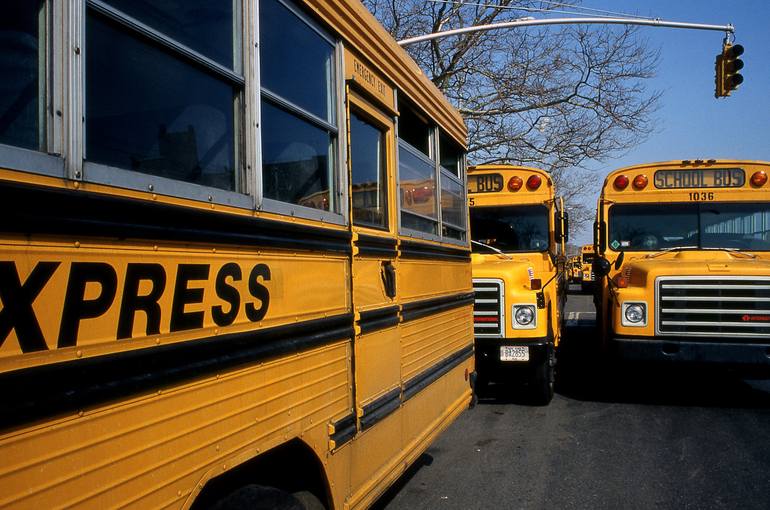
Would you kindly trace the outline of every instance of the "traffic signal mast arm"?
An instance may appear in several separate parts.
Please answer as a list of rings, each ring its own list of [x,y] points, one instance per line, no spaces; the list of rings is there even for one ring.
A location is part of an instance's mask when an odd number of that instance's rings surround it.
[[[735,31],[732,24],[722,25],[716,25],[668,21],[657,19],[650,20],[633,18],[584,17],[576,18],[565,18],[537,19],[526,17],[512,21],[467,27],[437,32],[409,38],[398,41],[399,45],[404,46],[435,39],[458,35],[465,33],[486,31],[509,28],[545,25],[584,24],[609,24],[638,25],[671,28],[722,31],[732,35]]]
[[[684,29],[722,31],[726,33],[721,54],[716,56],[715,97],[726,97],[743,82],[743,77],[738,71],[743,68],[743,63],[739,58],[744,50],[743,46],[730,43],[729,38],[735,31],[733,24],[717,25],[667,21],[658,19],[616,18],[600,17],[560,18],[544,19],[538,20],[531,17],[526,17],[510,21],[484,25],[465,27],[437,32],[409,38],[398,41],[398,45],[405,46],[426,41],[468,33],[529,26],[575,24],[613,24],[636,25]]]

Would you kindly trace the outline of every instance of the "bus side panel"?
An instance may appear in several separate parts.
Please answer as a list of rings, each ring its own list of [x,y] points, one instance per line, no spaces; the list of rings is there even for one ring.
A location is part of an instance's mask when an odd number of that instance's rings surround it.
[[[348,263],[346,257],[317,255],[288,256],[272,253],[222,249],[205,251],[174,246],[115,245],[80,242],[75,243],[10,241],[1,243],[3,274],[19,281],[17,286],[34,285],[40,289],[31,304],[32,314],[25,318],[38,324],[42,334],[42,346],[33,338],[19,338],[19,331],[29,334],[32,328],[15,327],[0,339],[0,369],[17,369],[34,363],[74,359],[77,347],[84,358],[91,354],[100,354],[240,331],[246,331],[348,313],[351,307],[348,289]],[[24,307],[23,297],[17,294],[20,307]]]
[[[121,403],[75,413],[40,426],[33,426],[6,433],[0,440],[3,462],[0,474],[0,506],[11,505],[32,508],[85,505],[101,508],[120,506],[140,508],[179,506],[211,477],[218,475],[257,455],[294,437],[301,437],[323,460],[328,447],[327,423],[349,413],[351,405],[349,387],[351,380],[349,340],[322,348],[220,374],[183,385],[164,388]]]
[[[464,292],[472,292],[471,275],[472,269],[470,263],[438,262],[419,260],[401,259],[399,263],[397,280],[398,292],[403,304],[404,303],[417,299]]]

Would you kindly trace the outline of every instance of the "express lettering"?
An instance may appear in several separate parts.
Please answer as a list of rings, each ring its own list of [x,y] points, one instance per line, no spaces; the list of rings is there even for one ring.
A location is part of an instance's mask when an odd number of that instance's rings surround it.
[[[53,261],[39,262],[22,283],[14,261],[0,261],[0,300],[4,306],[0,313],[0,347],[15,330],[22,352],[31,352],[49,349],[46,342],[33,308],[34,301],[62,263]],[[72,262],[64,297],[57,343],[58,348],[76,346],[81,322],[104,315],[112,306],[118,294],[118,277],[113,265],[99,262]],[[163,311],[159,302],[167,287],[167,274],[163,265],[152,263],[128,263],[120,299],[119,317],[116,327],[116,339],[131,339],[137,314],[142,313],[146,318],[145,335],[160,334]],[[235,263],[227,263],[218,269],[215,279],[215,294],[225,304],[216,304],[209,309],[214,323],[221,327],[233,324],[242,309],[249,321],[258,322],[267,315],[270,299],[269,289],[263,284],[271,278],[269,265],[254,264],[247,277],[249,297],[242,302],[240,291],[233,283],[243,279],[241,267]],[[209,264],[179,264],[174,282],[169,331],[173,332],[203,328],[205,311],[186,311],[187,305],[204,303],[204,290],[199,283],[209,280],[211,268]],[[89,286],[98,286],[96,296],[86,291]],[[142,282],[147,282],[148,291],[140,293]]]

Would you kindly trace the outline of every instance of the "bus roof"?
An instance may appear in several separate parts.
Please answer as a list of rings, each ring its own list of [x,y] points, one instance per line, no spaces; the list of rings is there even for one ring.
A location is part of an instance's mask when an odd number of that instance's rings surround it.
[[[509,197],[519,203],[527,203],[540,202],[553,198],[555,194],[555,186],[549,173],[541,169],[529,167],[505,164],[485,164],[468,167],[468,194],[478,197],[496,198],[495,202],[504,197]],[[532,176],[540,176],[540,183],[534,188],[529,187],[528,180]],[[518,190],[511,190],[509,183],[515,176],[520,178]],[[498,175],[500,176],[487,182],[482,182],[481,175]]]
[[[750,192],[756,191],[748,188],[749,179],[754,172],[763,171],[770,174],[770,162],[755,160],[723,159],[675,160],[640,164],[623,167],[610,172],[604,180],[601,193],[601,198],[632,198],[629,192],[644,191],[646,192],[635,197],[641,200],[643,195],[680,194],[687,191],[700,190],[712,191],[728,190],[739,191],[743,188]],[[669,176],[674,174],[678,171],[696,171],[700,174],[712,169],[743,169],[742,181],[735,182],[731,185],[718,186],[712,185],[688,185],[684,183],[666,182],[660,175],[661,183],[655,182],[656,174],[659,170],[672,170]],[[647,185],[643,186],[638,190],[634,190],[633,182],[635,178],[642,176],[647,177]],[[624,174],[628,180],[623,189],[618,189],[615,185],[615,179]]]
[[[352,44],[354,50],[359,53],[388,78],[414,102],[422,107],[429,107],[428,114],[457,141],[466,147],[467,130],[462,117],[410,56],[393,38],[360,1],[339,2],[338,0],[305,0],[306,3],[347,41]]]

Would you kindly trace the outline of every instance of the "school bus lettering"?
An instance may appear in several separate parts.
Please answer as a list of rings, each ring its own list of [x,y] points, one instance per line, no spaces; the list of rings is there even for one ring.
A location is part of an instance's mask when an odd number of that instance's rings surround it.
[[[743,170],[738,168],[707,168],[705,169],[671,170],[659,170],[654,173],[654,183],[656,188],[661,189],[706,188],[732,188],[745,186],[745,174]]]
[[[128,265],[121,303],[117,334],[118,339],[131,338],[135,317],[137,312],[141,311],[145,313],[147,320],[145,334],[150,335],[160,333],[161,307],[158,301],[162,296],[166,283],[166,274],[162,265],[153,263],[136,263]],[[147,281],[151,283],[151,289],[146,295],[139,295],[139,286],[142,281]]]
[[[23,352],[30,352],[48,349],[38,321],[32,308],[32,304],[60,264],[59,262],[39,262],[22,285],[14,262],[2,261],[0,265],[0,299],[3,304],[3,308],[0,312],[0,347],[12,330],[16,330],[21,348]]]
[[[47,351],[48,347],[33,308],[35,300],[60,266],[62,262],[39,262],[22,284],[15,262],[3,260],[0,264],[0,298],[4,307],[0,311],[0,346],[6,341],[14,329],[22,352]],[[57,348],[73,347],[78,344],[78,335],[82,322],[103,316],[112,308],[118,295],[118,274],[112,265],[102,262],[71,262],[69,271],[56,344]],[[163,312],[160,301],[167,288],[167,270],[163,265],[155,263],[127,263],[122,291],[115,340],[132,339],[135,319],[139,312],[146,316],[145,335],[160,334]],[[255,264],[249,272],[248,283],[249,299],[242,300],[239,290],[231,282],[242,281],[242,269],[237,263],[228,262],[216,272],[214,289],[217,299],[226,303],[210,306],[212,319],[219,326],[228,326],[234,323],[241,308],[250,322],[257,322],[263,319],[268,311],[270,300],[269,290],[264,283],[272,278],[269,266],[263,263]],[[210,279],[211,266],[207,264],[178,264],[171,303],[169,333],[204,328],[205,310],[189,310],[188,306],[204,304],[205,283]],[[149,290],[139,293],[142,282],[149,283]]]

